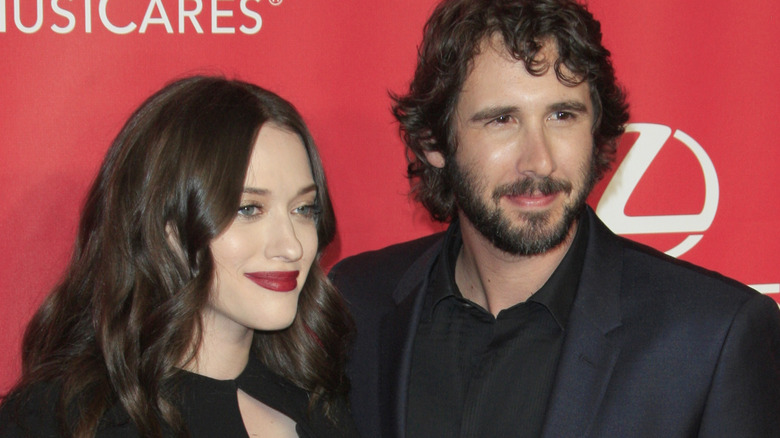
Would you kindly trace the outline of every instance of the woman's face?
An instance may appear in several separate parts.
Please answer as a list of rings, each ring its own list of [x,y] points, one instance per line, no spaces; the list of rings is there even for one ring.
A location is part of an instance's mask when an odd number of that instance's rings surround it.
[[[209,304],[205,310],[205,319],[208,326],[245,335],[253,330],[278,330],[288,327],[295,317],[299,295],[317,252],[318,242],[315,220],[317,212],[315,206],[316,189],[306,151],[299,136],[273,123],[266,123],[259,131],[250,160],[239,210],[233,222],[210,245],[215,264],[215,275]]]

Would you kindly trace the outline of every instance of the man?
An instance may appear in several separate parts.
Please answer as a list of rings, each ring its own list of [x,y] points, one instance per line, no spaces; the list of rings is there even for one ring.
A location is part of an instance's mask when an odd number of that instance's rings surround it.
[[[444,0],[427,23],[415,76],[408,95],[396,98],[395,111],[407,146],[413,194],[436,219],[451,223],[447,232],[346,259],[332,269],[332,277],[350,304],[359,329],[349,369],[352,380],[352,410],[361,431],[366,437],[680,437],[685,436],[780,437],[780,313],[775,302],[732,280],[672,258],[612,234],[584,202],[593,185],[608,168],[628,114],[623,93],[616,84],[608,53],[601,44],[600,25],[584,7],[571,0]]]

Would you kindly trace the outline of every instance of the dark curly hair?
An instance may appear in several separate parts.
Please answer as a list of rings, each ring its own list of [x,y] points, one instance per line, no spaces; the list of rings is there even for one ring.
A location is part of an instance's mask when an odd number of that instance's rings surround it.
[[[60,390],[56,416],[63,436],[93,437],[104,415],[117,405],[126,411],[141,436],[186,435],[186,428],[175,406],[176,394],[169,390],[181,366],[191,361],[201,341],[201,313],[208,301],[215,269],[209,243],[230,225],[238,209],[251,153],[260,127],[273,122],[298,135],[306,148],[316,186],[318,256],[335,235],[335,220],[322,165],[313,140],[296,108],[276,94],[249,83],[216,77],[191,77],[172,82],[145,101],[128,120],[109,149],[84,206],[74,252],[66,274],[38,310],[26,329],[22,350],[23,374],[8,399],[23,400],[38,383],[54,384]],[[312,393],[311,401],[328,414],[336,402],[346,398],[348,383],[343,370],[353,324],[339,295],[315,261],[303,286],[295,319],[287,330],[255,333],[253,351],[271,369]],[[168,226],[173,227],[180,249],[169,245]]]
[[[452,119],[461,88],[483,43],[493,36],[500,36],[507,50],[515,59],[523,61],[528,72],[538,76],[544,74],[550,66],[535,59],[546,41],[554,41],[559,57],[552,66],[560,81],[571,86],[587,81],[595,113],[593,130],[596,179],[600,179],[614,160],[617,138],[623,133],[628,117],[628,107],[623,91],[616,82],[609,51],[602,46],[600,24],[585,7],[573,0],[446,0],[439,4],[426,24],[422,43],[418,51],[418,64],[407,95],[391,95],[394,101],[393,112],[400,125],[400,130],[407,148],[408,172],[413,196],[426,208],[435,220],[447,222],[453,219],[457,211],[452,189],[446,181],[443,170],[428,163],[425,151],[439,151],[446,159],[454,153],[457,144],[452,127]],[[565,74],[562,65],[569,71]]]

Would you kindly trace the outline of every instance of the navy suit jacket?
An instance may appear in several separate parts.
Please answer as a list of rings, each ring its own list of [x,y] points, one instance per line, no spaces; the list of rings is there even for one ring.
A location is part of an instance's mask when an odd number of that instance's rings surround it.
[[[780,437],[780,311],[774,301],[735,281],[666,256],[654,250],[616,236],[588,209],[590,227],[584,267],[567,328],[543,429],[543,437]],[[347,300],[359,329],[347,372],[352,380],[351,407],[360,432],[367,437],[405,438],[408,387],[413,343],[427,285],[429,270],[441,247],[442,234],[436,235],[347,258],[331,269],[331,276]],[[512,385],[512,376],[507,376],[507,384]]]

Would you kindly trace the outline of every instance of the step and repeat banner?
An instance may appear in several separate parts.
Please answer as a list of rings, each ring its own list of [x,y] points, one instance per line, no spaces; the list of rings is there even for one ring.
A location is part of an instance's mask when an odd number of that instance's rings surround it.
[[[81,204],[109,144],[127,117],[145,98],[174,78],[192,74],[218,74],[254,82],[294,102],[306,119],[321,149],[339,222],[339,234],[324,260],[327,266],[348,255],[421,236],[443,228],[429,221],[424,211],[409,200],[403,149],[390,110],[389,91],[403,92],[412,75],[423,24],[436,2],[432,0],[361,1],[357,0],[0,0],[0,277],[0,393],[9,389],[19,372],[19,343],[26,322],[65,268],[73,243]],[[599,19],[619,78],[627,90],[633,113],[613,170],[595,189],[589,203],[615,232],[742,281],[780,301],[780,103],[778,48],[780,44],[780,2],[759,0],[709,2],[590,0],[590,9]]]

